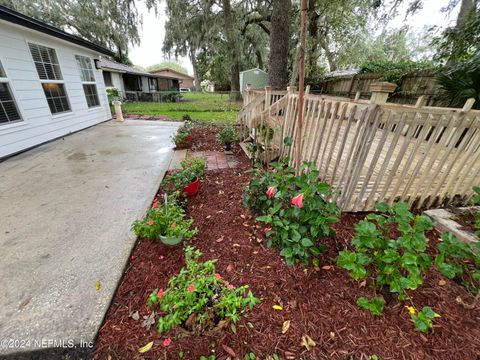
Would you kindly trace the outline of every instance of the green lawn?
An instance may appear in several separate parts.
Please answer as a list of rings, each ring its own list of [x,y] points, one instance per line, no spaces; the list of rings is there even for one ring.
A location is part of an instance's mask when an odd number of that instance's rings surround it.
[[[197,93],[182,93],[183,96],[181,102],[171,103],[137,102],[127,102],[122,105],[123,112],[129,114],[152,115],[161,115],[166,116],[172,120],[181,120],[183,115],[188,114],[194,120],[207,123],[232,123],[236,118],[237,112],[243,107],[241,102],[230,101],[229,94]]]

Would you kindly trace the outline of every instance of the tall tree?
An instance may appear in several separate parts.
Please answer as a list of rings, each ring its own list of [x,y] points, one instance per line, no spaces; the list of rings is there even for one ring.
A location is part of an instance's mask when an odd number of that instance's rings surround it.
[[[230,68],[231,66],[230,74],[231,96],[235,98],[240,98],[241,94],[239,93],[240,89],[240,82],[239,78],[240,66],[240,57],[239,44],[238,42],[239,36],[237,36],[235,26],[235,20],[232,13],[232,8],[230,0],[222,0],[223,8],[223,15],[225,35],[227,42],[227,44],[230,49],[229,53],[230,57]]]
[[[199,92],[202,79],[199,73],[197,58],[198,52],[208,40],[212,33],[216,31],[217,27],[212,8],[213,4],[211,0],[166,0],[166,11],[168,18],[165,27],[166,32],[163,47],[163,52],[177,56],[188,56],[192,64],[195,82],[195,90]]]
[[[271,21],[270,40],[269,74],[269,82],[273,89],[284,89],[288,83],[288,63],[289,43],[290,39],[289,34],[290,20],[291,0],[273,0],[273,5]]]
[[[449,6],[446,10],[449,11],[460,2],[460,9],[455,26],[445,29],[441,37],[436,38],[433,42],[437,49],[436,59],[447,61],[445,66],[451,67],[456,63],[463,61],[472,59],[480,50],[480,0],[451,0]]]
[[[80,36],[99,45],[106,47],[117,53],[116,60],[123,62],[128,62],[128,45],[138,45],[140,41],[138,30],[142,23],[142,19],[136,7],[135,0],[58,0],[54,1],[44,0],[0,0],[0,4],[9,7],[26,15],[48,23],[63,30]],[[159,0],[144,0],[147,7],[156,11]]]

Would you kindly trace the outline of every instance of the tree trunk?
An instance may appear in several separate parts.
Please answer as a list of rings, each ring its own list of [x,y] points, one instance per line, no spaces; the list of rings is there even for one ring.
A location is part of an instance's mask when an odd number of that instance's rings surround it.
[[[316,74],[318,69],[317,63],[319,55],[318,54],[318,43],[317,39],[318,35],[318,22],[319,16],[316,12],[316,0],[309,0],[309,5],[308,28],[308,48],[307,52],[308,58],[308,66],[306,70],[307,76],[311,76]]]
[[[288,61],[289,39],[289,23],[291,4],[291,0],[273,0],[273,7],[271,21],[270,48],[269,71],[269,83],[272,88],[284,90],[288,83]]]
[[[455,29],[459,30],[464,26],[470,15],[472,11],[476,11],[476,0],[461,0],[460,10],[456,22]],[[449,58],[445,65],[446,68],[450,68],[455,64],[458,54],[452,53]]]
[[[264,64],[261,51],[258,49],[256,49],[255,52],[257,60],[258,66],[260,69],[264,70]]]
[[[231,69],[230,74],[231,94],[231,98],[240,99],[241,97],[240,90],[241,92],[240,85],[239,77],[240,67],[239,61],[240,59],[240,55],[238,46],[238,42],[235,37],[234,31],[234,20],[232,17],[231,5],[230,0],[222,0],[223,8],[225,33],[228,45],[230,49],[230,63]]]
[[[460,28],[463,27],[470,14],[471,11],[475,11],[475,0],[462,0],[461,3],[459,12],[456,23],[456,28]]]
[[[201,81],[199,77],[198,70],[198,65],[195,54],[195,50],[194,49],[190,49],[190,53],[189,54],[193,69],[194,77],[194,90],[197,91],[201,91]]]
[[[319,42],[322,48],[325,52],[325,56],[326,56],[330,71],[334,71],[338,68],[334,54],[330,51],[328,37],[327,39],[327,35],[322,35],[319,40]]]
[[[294,62],[292,67],[292,71],[291,76],[289,83],[290,86],[296,86],[298,80],[299,72],[299,62],[301,57],[300,46],[298,46],[296,50]]]

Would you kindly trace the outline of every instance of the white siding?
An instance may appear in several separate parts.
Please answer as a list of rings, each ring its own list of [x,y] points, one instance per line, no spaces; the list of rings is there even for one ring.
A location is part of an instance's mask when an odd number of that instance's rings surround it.
[[[146,76],[141,76],[142,87],[142,91],[145,92],[150,92],[149,88],[148,79]]]
[[[111,72],[112,83],[114,88],[118,89],[121,93],[123,96],[125,93],[125,91],[123,82],[123,78],[121,73]]]
[[[105,90],[104,82],[101,70],[96,70],[92,59],[98,58],[99,54],[93,51],[59,39],[0,20],[0,59],[5,71],[23,121],[9,124],[0,124],[0,158],[70,133],[96,124],[111,119],[111,115]],[[49,108],[36,70],[28,46],[28,42],[41,44],[55,49],[60,65],[67,94],[71,108],[71,112],[52,115]],[[100,107],[88,108],[75,58],[75,54],[91,57],[95,76]]]

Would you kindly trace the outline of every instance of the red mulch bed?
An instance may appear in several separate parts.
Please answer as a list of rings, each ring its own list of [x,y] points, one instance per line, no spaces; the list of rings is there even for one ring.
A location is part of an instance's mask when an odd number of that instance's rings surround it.
[[[355,301],[360,296],[373,294],[370,289],[351,279],[345,271],[335,266],[335,258],[338,251],[349,244],[354,232],[353,226],[363,215],[342,214],[341,222],[335,225],[338,238],[325,240],[328,250],[321,258],[320,269],[306,269],[302,266],[286,266],[277,249],[267,248],[264,239],[255,236],[259,230],[241,204],[243,187],[250,179],[248,159],[235,149],[240,164],[238,168],[208,173],[202,183],[199,196],[188,202],[187,212],[195,221],[200,233],[191,242],[203,252],[205,259],[218,259],[217,270],[229,282],[236,286],[248,284],[256,296],[264,300],[246,317],[236,325],[237,334],[227,328],[213,337],[186,334],[178,328],[161,337],[153,330],[147,331],[141,326],[143,316],[150,313],[145,305],[148,295],[156,288],[166,288],[169,277],[178,272],[184,263],[182,246],[170,247],[140,238],[99,334],[95,352],[95,359],[173,359],[179,359],[179,351],[184,353],[184,359],[198,360],[201,355],[215,354],[217,359],[233,358],[227,351],[233,350],[241,360],[246,353],[253,352],[262,360],[275,353],[282,359],[366,359],[375,354],[381,359],[437,359],[480,360],[480,308],[466,309],[455,302],[458,295],[468,304],[474,300],[461,286],[443,277],[435,270],[428,270],[423,286],[411,295],[416,308],[430,306],[442,317],[435,319],[433,332],[425,336],[415,330],[404,304],[392,304],[384,312],[383,317],[376,317],[356,306]],[[194,139],[197,150],[218,150],[218,145],[212,146],[215,129],[196,129]],[[303,335],[308,335],[317,343],[310,352],[299,344]],[[154,347],[146,354],[138,354],[138,348],[154,340]],[[285,335],[281,333],[284,320],[291,320],[291,327]],[[170,347],[164,348],[162,342],[167,337],[174,339]],[[140,320],[134,320],[128,315],[139,310]],[[439,235],[431,231],[428,236],[434,243]],[[283,311],[273,310],[274,304],[281,304]],[[446,285],[440,286],[438,282],[445,279]]]

